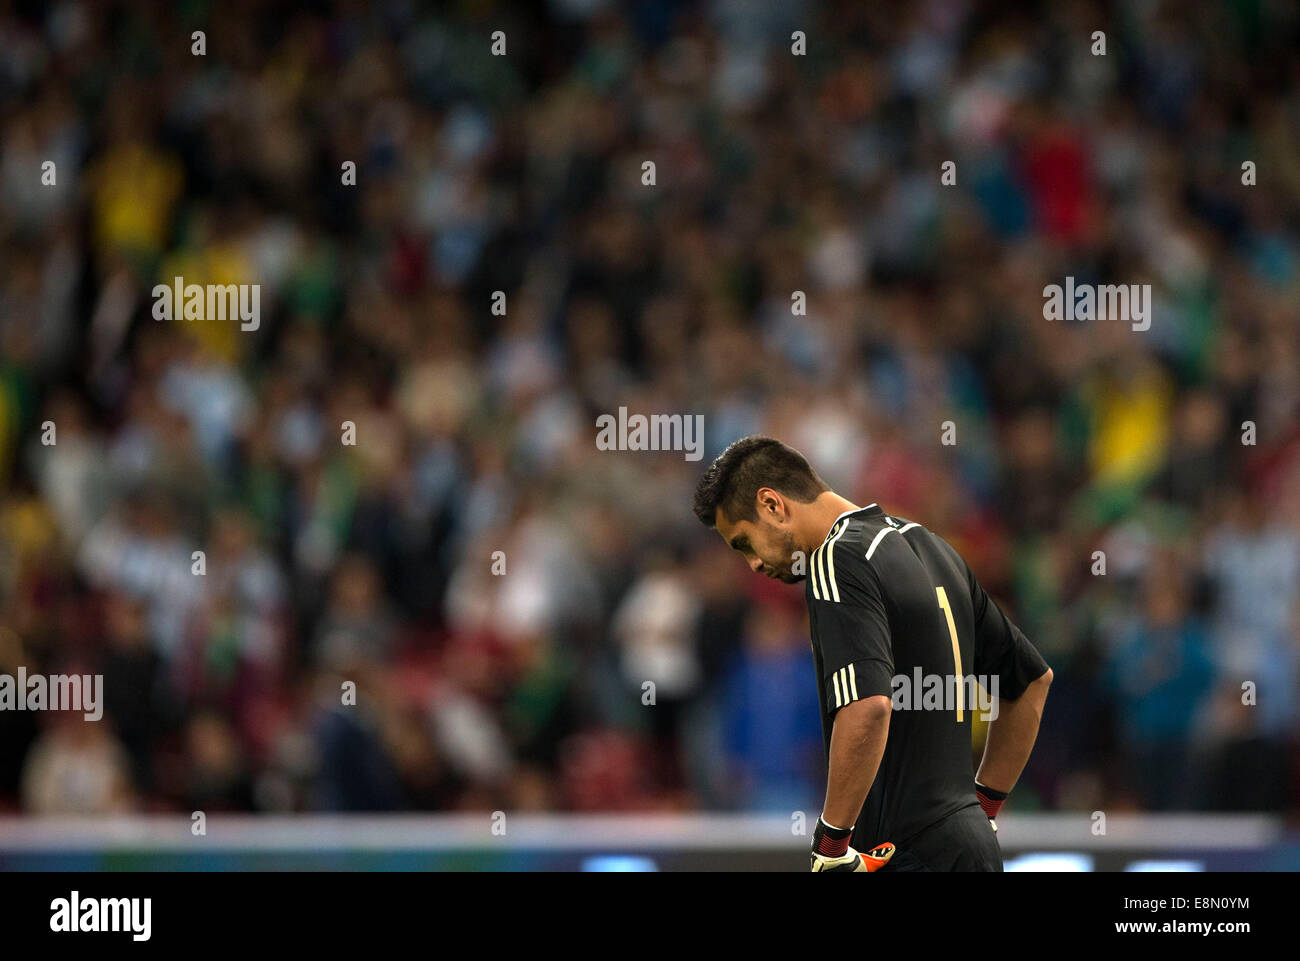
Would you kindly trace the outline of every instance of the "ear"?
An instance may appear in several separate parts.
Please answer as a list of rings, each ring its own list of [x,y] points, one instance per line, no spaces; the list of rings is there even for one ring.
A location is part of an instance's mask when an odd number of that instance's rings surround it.
[[[756,509],[760,520],[780,521],[785,519],[787,515],[787,506],[781,494],[770,487],[762,487],[756,493]]]

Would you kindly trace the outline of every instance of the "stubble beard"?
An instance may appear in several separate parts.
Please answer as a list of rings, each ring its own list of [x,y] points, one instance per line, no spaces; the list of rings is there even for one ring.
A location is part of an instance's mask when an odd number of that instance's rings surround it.
[[[787,584],[799,583],[806,578],[806,574],[795,574],[792,570],[793,561],[796,549],[793,533],[787,532],[782,544],[783,554],[786,559],[786,567],[777,575],[778,579]]]

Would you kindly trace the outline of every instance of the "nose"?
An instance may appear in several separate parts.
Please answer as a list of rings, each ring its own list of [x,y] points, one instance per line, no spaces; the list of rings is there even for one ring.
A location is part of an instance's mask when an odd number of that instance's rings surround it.
[[[759,558],[755,557],[750,562],[751,570],[756,573],[762,573],[763,561]]]

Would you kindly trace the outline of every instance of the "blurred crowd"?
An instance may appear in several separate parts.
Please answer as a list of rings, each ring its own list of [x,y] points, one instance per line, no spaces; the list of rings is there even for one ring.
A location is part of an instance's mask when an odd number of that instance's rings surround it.
[[[835,490],[920,522],[948,539],[1041,650],[1057,676],[1038,745],[1009,809],[1300,811],[1300,15],[1294,3],[673,2],[379,3],[53,3],[6,4],[0,38],[0,672],[103,674],[104,721],[57,713],[0,713],[0,809],[15,812],[819,809],[825,770],[801,590],[756,578],[689,510],[697,474],[733,438],[762,431],[802,449]],[[595,418],[618,410],[705,415],[705,454],[597,450]],[[1153,324],[1044,320],[1044,287],[1070,276],[1080,283],[1152,285]],[[189,284],[261,284],[261,322],[154,319],[152,287],[180,276]]]

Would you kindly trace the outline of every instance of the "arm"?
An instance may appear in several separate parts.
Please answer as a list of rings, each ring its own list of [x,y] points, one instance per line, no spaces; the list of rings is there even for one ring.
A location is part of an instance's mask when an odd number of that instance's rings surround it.
[[[1006,794],[1011,791],[1023,770],[1035,743],[1049,686],[1054,676],[1050,668],[1028,686],[1020,696],[1014,700],[1000,699],[997,717],[990,723],[984,752],[976,778],[977,783]]]
[[[892,706],[889,698],[878,695],[851,702],[836,713],[831,738],[827,792],[822,817],[827,824],[842,828],[850,828],[855,824],[875,777],[885,749]]]
[[[893,856],[893,845],[874,838],[872,851],[856,852],[850,845],[852,833],[883,758],[892,710],[893,655],[888,615],[877,575],[853,550],[835,548],[833,559],[827,559],[821,593],[814,587],[810,613],[813,619],[813,642],[821,657],[823,709],[833,717],[828,748],[828,780],[825,804],[812,841],[811,871],[870,871],[879,870]]]
[[[997,703],[997,714],[990,724],[984,752],[976,778],[977,795],[986,814],[992,819],[1021,774],[1035,743],[1044,705],[1053,674],[1047,663],[1019,629],[1005,615],[978,582],[965,562],[961,561],[968,579],[975,623],[974,663],[976,675],[996,677],[1001,693]]]

